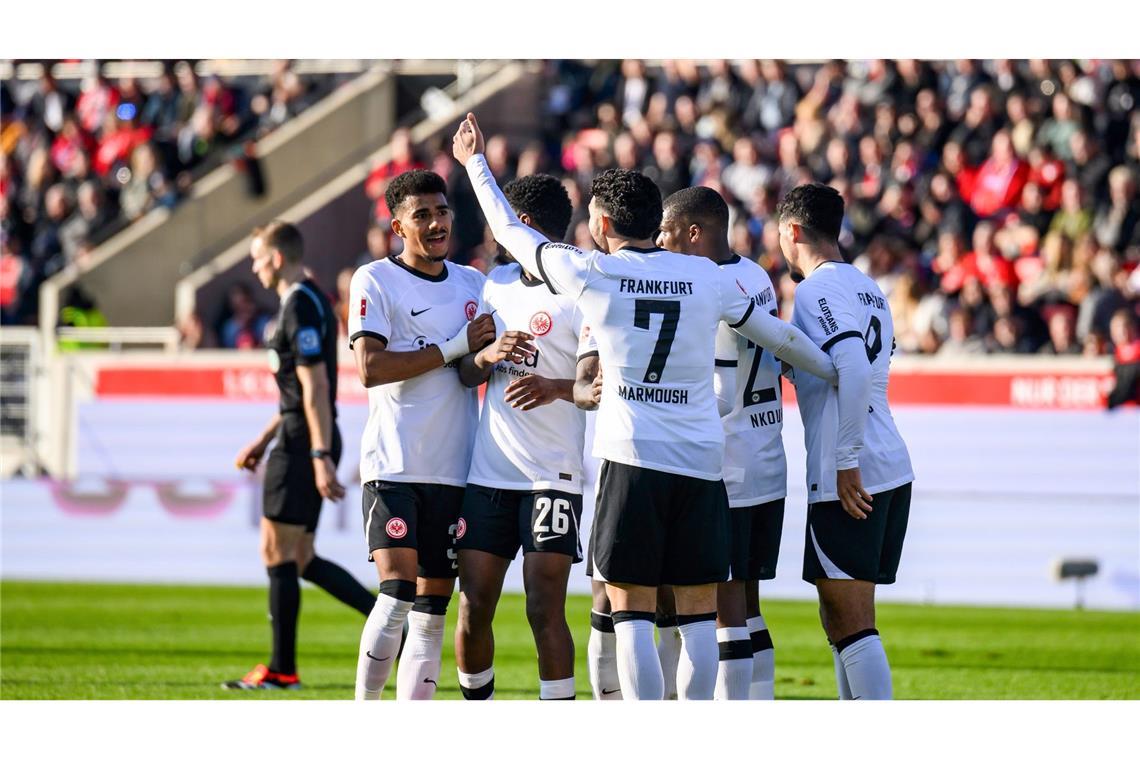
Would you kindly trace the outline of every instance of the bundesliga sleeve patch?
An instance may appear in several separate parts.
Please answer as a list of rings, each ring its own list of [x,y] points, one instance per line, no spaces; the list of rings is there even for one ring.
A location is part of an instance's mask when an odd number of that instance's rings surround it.
[[[321,342],[319,333],[315,328],[307,327],[298,331],[296,338],[297,347],[300,354],[307,357],[317,356],[321,354]]]

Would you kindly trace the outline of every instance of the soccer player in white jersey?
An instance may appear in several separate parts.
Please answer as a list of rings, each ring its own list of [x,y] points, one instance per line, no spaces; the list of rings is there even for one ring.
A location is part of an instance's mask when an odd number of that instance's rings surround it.
[[[528,617],[538,653],[540,699],[575,699],[574,644],[565,616],[566,587],[572,563],[582,561],[579,531],[582,503],[584,413],[574,406],[572,397],[580,317],[569,298],[551,295],[546,286],[504,255],[485,283],[478,312],[493,315],[499,339],[481,351],[462,358],[459,367],[460,380],[472,387],[487,383],[457,535],[460,605],[455,644],[461,691],[466,699],[490,699],[494,692],[494,642],[492,623],[506,571],[521,546],[524,554],[523,573]],[[573,209],[563,184],[550,175],[531,175],[510,182],[503,190],[518,218],[554,240],[564,237]]]
[[[844,261],[837,245],[845,204],[837,191],[822,184],[794,187],[778,205],[780,246],[794,279],[800,280],[795,293],[793,321],[832,357],[839,376],[838,389],[796,372],[796,391],[806,437],[808,506],[803,578],[817,587],[822,625],[831,643],[840,698],[891,699],[892,687],[889,664],[875,624],[875,585],[894,583],[908,523],[913,473],[907,448],[895,425],[887,401],[889,366],[894,343],[893,321],[887,301],[875,282]]]
[[[418,169],[397,176],[385,190],[394,232],[405,241],[402,254],[367,264],[356,271],[350,285],[349,334],[359,378],[368,390],[369,414],[362,440],[363,519],[369,554],[379,573],[380,591],[361,636],[356,682],[356,699],[378,699],[391,671],[406,619],[409,631],[397,675],[397,699],[429,699],[434,695],[439,675],[445,616],[457,573],[453,544],[477,420],[477,391],[463,385],[452,363],[494,339],[494,322],[490,316],[475,317],[485,277],[476,270],[446,261],[452,215],[442,177]]]
[[[759,607],[759,581],[774,579],[780,544],[786,492],[786,461],[781,435],[783,414],[780,389],[780,362],[771,353],[722,324],[718,328],[714,383],[725,431],[724,477],[730,505],[730,580],[717,586],[717,633],[720,659],[716,693],[717,699],[772,699],[774,683],[774,646]],[[717,192],[707,187],[691,187],[672,194],[664,202],[658,245],[666,249],[708,258],[734,277],[755,305],[776,317],[777,301],[771,279],[761,266],[732,252],[728,244],[729,207]],[[667,626],[658,632],[665,645],[672,633]],[[659,645],[659,653],[677,650]]]
[[[728,577],[728,504],[722,479],[723,435],[712,387],[716,329],[721,320],[788,361],[830,379],[835,377],[831,361],[798,330],[757,308],[732,278],[706,259],[667,252],[654,246],[652,239],[661,221],[661,193],[647,177],[636,172],[609,169],[593,181],[589,229],[600,250],[589,252],[554,242],[519,221],[498,188],[482,154],[482,134],[470,113],[453,138],[453,153],[465,167],[496,239],[526,270],[541,277],[551,292],[572,298],[596,337],[604,380],[593,454],[602,460],[590,552],[595,580],[604,580],[613,611],[619,676],[624,699],[662,699],[664,682],[652,635],[657,585],[674,584],[683,651],[678,676],[680,698],[712,698],[718,662],[715,627],[716,585]]]

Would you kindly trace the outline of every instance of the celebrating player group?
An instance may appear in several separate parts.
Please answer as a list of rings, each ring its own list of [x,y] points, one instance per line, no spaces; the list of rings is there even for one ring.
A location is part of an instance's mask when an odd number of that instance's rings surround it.
[[[522,546],[527,615],[537,650],[541,700],[575,698],[574,646],[564,601],[571,567],[583,560],[594,587],[588,657],[594,699],[773,699],[774,642],[759,608],[758,581],[774,578],[787,495],[780,375],[794,383],[805,432],[808,505],[802,579],[815,585],[841,699],[890,699],[891,672],[875,621],[875,585],[894,583],[907,525],[913,469],[886,402],[894,326],[886,300],[875,282],[844,262],[837,241],[845,208],[837,191],[816,183],[793,188],[777,207],[780,246],[797,286],[791,323],[779,319],[774,286],[761,266],[729,250],[727,203],[711,188],[689,187],[664,199],[651,179],[635,171],[607,170],[592,182],[588,223],[595,251],[562,243],[573,211],[566,190],[550,175],[523,176],[500,190],[483,156],[484,141],[474,115],[468,114],[453,138],[453,156],[465,167],[501,254],[490,276],[446,260],[452,216],[443,179],[427,170],[410,171],[392,180],[385,196],[403,252],[357,269],[350,287],[349,338],[359,378],[368,391],[369,415],[362,442],[363,526],[380,585],[361,635],[356,678],[356,699],[380,699],[397,660],[396,698],[431,699],[439,682],[445,615],[458,577],[459,595],[455,650],[460,690],[466,699],[493,699],[495,690],[493,619],[507,569]],[[593,527],[581,534],[586,416],[595,414],[592,456],[599,461]],[[313,473],[296,481],[327,496],[337,483],[327,467],[327,433],[317,433]],[[296,684],[296,673],[267,670],[250,686]],[[481,411],[476,389],[487,384]]]

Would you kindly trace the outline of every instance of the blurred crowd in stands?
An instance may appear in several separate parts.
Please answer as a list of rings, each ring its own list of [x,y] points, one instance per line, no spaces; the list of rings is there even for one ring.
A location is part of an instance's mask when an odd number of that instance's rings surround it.
[[[199,77],[190,61],[165,61],[161,75],[144,80],[129,76],[107,79],[103,63],[91,62],[89,75],[81,79],[56,80],[49,63],[38,80],[11,78],[0,82],[0,246],[0,316],[5,324],[35,323],[38,287],[44,279],[89,255],[98,244],[155,208],[174,206],[198,176],[247,150],[250,144],[311,104],[320,95],[317,81],[297,74],[289,61],[273,61],[267,76],[227,79],[214,75]]]
[[[792,64],[779,61],[625,61],[547,62],[544,131],[524,144],[489,135],[486,156],[500,183],[540,170],[562,176],[576,208],[567,241],[592,248],[586,223],[589,186],[593,176],[611,166],[639,170],[654,178],[664,195],[694,184],[717,189],[731,203],[731,246],[765,266],[781,290],[785,319],[790,315],[793,286],[778,247],[774,208],[784,191],[802,182],[826,182],[843,193],[848,211],[841,244],[855,265],[876,279],[891,301],[900,353],[1100,355],[1134,339],[1140,280],[1140,110],[1140,61],[881,60]],[[456,214],[453,238],[455,259],[486,269],[496,254],[463,174],[451,160],[446,139],[416,152],[405,132],[393,138],[391,162],[376,167],[366,184],[381,239],[368,247],[379,257],[399,248],[390,234],[382,193],[389,178],[411,167],[431,168],[448,179]]]

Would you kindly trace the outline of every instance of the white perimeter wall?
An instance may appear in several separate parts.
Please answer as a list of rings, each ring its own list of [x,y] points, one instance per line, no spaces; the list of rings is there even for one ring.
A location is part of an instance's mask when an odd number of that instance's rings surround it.
[[[881,599],[925,602],[1066,607],[1075,603],[1075,587],[1052,580],[1052,562],[1062,557],[1087,557],[1099,560],[1102,572],[1086,586],[1089,607],[1140,609],[1140,412],[1031,411],[989,407],[901,406],[895,416],[910,448],[917,475],[907,542],[897,585],[881,588]],[[234,453],[266,423],[274,406],[250,402],[102,399],[81,403],[78,412],[80,480],[71,484],[18,481],[0,482],[1,572],[3,578],[235,584],[263,584],[265,576],[257,558],[258,483],[233,470]],[[786,407],[785,444],[789,460],[789,496],[777,579],[762,584],[762,596],[811,599],[814,589],[800,580],[805,515],[802,428],[795,406]],[[343,564],[368,585],[376,580],[362,538],[359,487],[353,484],[343,504],[326,504],[318,535],[317,550]],[[367,411],[362,404],[343,404],[339,423],[347,441],[341,479],[355,483],[359,434]],[[589,590],[581,564],[570,577],[573,591]],[[517,562],[508,576],[509,588],[522,589]],[[121,493],[121,503],[102,495],[109,490]],[[590,526],[590,503],[582,530]]]

